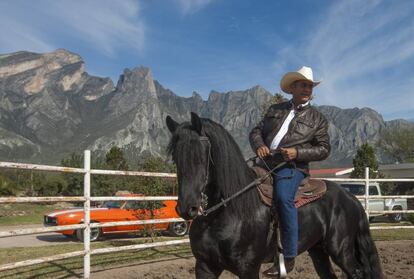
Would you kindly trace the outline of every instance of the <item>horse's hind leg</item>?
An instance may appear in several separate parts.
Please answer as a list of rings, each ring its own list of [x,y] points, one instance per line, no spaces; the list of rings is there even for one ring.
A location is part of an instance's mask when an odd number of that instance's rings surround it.
[[[223,269],[221,268],[215,267],[211,265],[209,265],[205,262],[204,261],[196,260],[195,271],[196,279],[217,279],[223,271]]]
[[[331,263],[329,259],[329,255],[325,252],[321,246],[315,246],[308,251],[313,263],[317,273],[321,279],[336,279],[337,277],[334,272]]]
[[[349,241],[343,241],[341,244],[342,248],[341,249],[336,246],[335,249],[330,249],[330,255],[335,264],[336,264],[347,274],[347,278],[354,279],[365,279],[362,268],[358,262],[355,256],[355,251],[354,246],[349,243]]]

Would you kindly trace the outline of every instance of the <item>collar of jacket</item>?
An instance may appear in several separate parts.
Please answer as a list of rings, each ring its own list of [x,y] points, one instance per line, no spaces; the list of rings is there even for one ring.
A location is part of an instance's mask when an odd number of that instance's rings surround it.
[[[298,111],[301,111],[306,109],[310,107],[310,99],[309,101],[303,104],[301,104],[294,110]],[[290,104],[291,109],[293,106],[293,108],[295,107],[292,99],[289,102]]]

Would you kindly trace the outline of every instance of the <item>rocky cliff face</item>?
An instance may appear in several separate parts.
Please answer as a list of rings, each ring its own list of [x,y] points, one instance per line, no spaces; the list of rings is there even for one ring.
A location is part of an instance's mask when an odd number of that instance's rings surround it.
[[[151,71],[147,68],[141,67],[130,70],[126,68],[115,87],[110,79],[91,76],[84,71],[84,63],[79,56],[63,49],[45,54],[22,52],[0,55],[0,160],[25,161],[48,163],[56,163],[68,153],[91,149],[98,153],[104,153],[114,145],[123,147],[130,162],[134,163],[141,155],[148,153],[163,156],[170,136],[164,122],[166,116],[170,115],[179,122],[188,120],[191,111],[197,112],[203,117],[209,118],[222,124],[235,138],[246,156],[251,155],[247,135],[260,119],[262,106],[270,101],[272,95],[260,86],[243,91],[233,91],[225,93],[211,92],[206,102],[195,91],[190,98],[179,97],[153,79]],[[330,120],[330,133],[333,152],[326,164],[335,165],[349,163],[359,145],[367,141],[374,143],[378,140],[380,131],[388,126],[406,125],[404,121],[384,122],[380,114],[368,108],[341,109],[330,106],[319,106],[320,111]]]
[[[113,91],[113,85],[111,80],[89,76],[84,70],[84,63],[79,56],[64,50],[56,50],[55,52],[44,54],[21,52],[0,56],[0,108],[1,112],[0,127],[9,133],[1,132],[2,137],[14,138],[13,134],[17,134],[22,138],[18,141],[26,152],[17,152],[16,157],[7,158],[9,159],[51,158],[42,152],[55,151],[55,148],[64,146],[77,136],[77,131],[83,125],[85,113],[82,109],[86,104]],[[11,146],[2,140],[1,144],[5,147],[7,146],[13,150]],[[58,148],[63,151],[66,148]]]
[[[356,152],[356,149],[364,143],[367,142],[374,144],[379,140],[380,133],[385,127],[385,123],[381,115],[372,109],[366,108],[341,109],[331,106],[320,106],[319,109],[326,117],[330,123],[329,132],[331,139],[332,153],[331,151],[330,161],[335,161],[332,163],[351,163],[352,159]]]

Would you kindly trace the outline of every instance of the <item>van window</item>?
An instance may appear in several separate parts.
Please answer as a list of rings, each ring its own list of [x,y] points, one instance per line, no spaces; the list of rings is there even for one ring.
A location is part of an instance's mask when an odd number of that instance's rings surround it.
[[[342,187],[350,192],[354,195],[364,195],[365,193],[365,185],[355,184],[340,184],[341,186]]]
[[[373,186],[369,186],[369,195],[379,195],[377,187]]]
[[[349,184],[344,183],[339,185],[353,194],[356,195],[365,195],[365,185],[363,184]],[[380,195],[376,186],[370,185],[369,188],[369,195]]]

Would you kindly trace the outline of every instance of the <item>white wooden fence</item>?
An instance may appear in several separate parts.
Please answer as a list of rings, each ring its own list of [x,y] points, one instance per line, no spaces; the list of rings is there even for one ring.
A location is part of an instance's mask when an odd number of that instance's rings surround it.
[[[120,247],[96,249],[91,250],[90,245],[90,228],[137,224],[141,225],[185,221],[180,218],[130,221],[103,223],[90,223],[90,201],[97,201],[120,200],[135,200],[139,201],[158,200],[177,200],[177,196],[159,197],[90,197],[90,182],[91,174],[110,175],[145,176],[171,178],[175,178],[177,174],[167,173],[139,172],[135,171],[120,171],[91,169],[90,165],[91,159],[90,150],[84,151],[84,168],[74,168],[54,166],[5,162],[0,162],[0,168],[33,170],[84,174],[84,197],[0,197],[0,203],[56,202],[64,201],[73,202],[84,202],[84,224],[49,227],[13,230],[0,232],[0,237],[8,237],[31,234],[69,230],[84,229],[84,247],[83,251],[79,251],[46,257],[7,264],[0,266],[0,271],[22,267],[79,256],[84,256],[84,278],[90,278],[90,256],[92,255],[129,250],[136,250],[148,248],[175,245],[189,242],[188,238],[183,239],[125,246]],[[327,178],[327,180],[338,181],[363,181],[366,186],[365,196],[361,197],[365,200],[367,214],[372,213],[394,214],[397,213],[414,213],[414,210],[370,211],[368,200],[370,199],[368,188],[370,182],[412,182],[414,179],[369,179],[369,169],[367,167],[365,179],[351,179]],[[414,226],[391,226],[387,227],[371,227],[371,229],[379,229],[414,228]],[[414,196],[385,196],[381,197],[375,197],[375,199],[384,198],[414,198]]]
[[[339,182],[363,182],[365,185],[365,196],[357,196],[357,198],[364,200],[365,205],[365,209],[368,219],[370,214],[383,214],[414,213],[414,210],[397,210],[375,211],[369,209],[369,199],[393,199],[406,198],[404,199],[414,198],[414,195],[404,195],[382,196],[378,196],[370,197],[369,192],[369,187],[370,183],[375,182],[414,182],[414,179],[410,178],[398,179],[387,179],[383,178],[379,179],[370,179],[369,174],[369,169],[368,166],[365,170],[365,178],[361,179],[351,178],[320,178],[323,179]],[[380,226],[370,226],[370,230],[378,230],[401,229],[413,229],[414,226],[386,226],[388,227]]]

